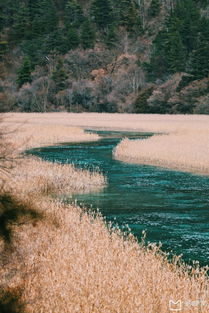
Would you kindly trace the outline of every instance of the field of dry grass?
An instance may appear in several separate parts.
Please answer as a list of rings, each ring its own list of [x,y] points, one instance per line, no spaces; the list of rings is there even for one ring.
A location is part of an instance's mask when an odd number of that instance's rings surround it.
[[[89,215],[79,208],[68,206],[59,202],[42,199],[24,201],[26,206],[30,205],[39,215],[30,220],[21,218],[18,222],[9,225],[12,233],[12,251],[5,248],[3,241],[0,241],[1,260],[7,259],[7,263],[0,268],[1,284],[8,294],[15,291],[18,297],[18,303],[22,304],[22,312],[32,313],[51,312],[74,313],[156,313],[169,313],[169,300],[180,300],[184,303],[182,312],[191,313],[208,313],[208,281],[205,276],[204,270],[193,269],[191,276],[184,267],[176,268],[175,263],[169,264],[165,257],[161,256],[156,247],[145,248],[139,244],[130,236],[125,239],[116,231],[108,230],[102,218]],[[195,308],[187,302],[201,299],[201,303]]]
[[[87,170],[76,169],[73,165],[53,163],[41,160],[41,159],[33,157],[27,157],[22,160],[11,172],[11,176],[10,184],[12,185],[21,192],[25,191],[30,194],[35,194],[40,193],[44,195],[56,193],[63,194],[81,193],[93,191],[96,191],[105,186],[106,182],[104,176],[98,172],[90,172]]]
[[[30,149],[36,147],[48,146],[68,142],[92,141],[100,139],[98,138],[100,137],[96,134],[85,133],[84,130],[78,127],[73,127],[62,125],[52,125],[48,124],[44,125],[34,124],[28,121],[22,123],[5,123],[5,127],[9,127],[14,130],[18,130],[12,133],[11,140],[19,147],[19,151]]]
[[[112,114],[108,113],[11,113],[9,114],[4,114],[9,118],[7,120],[9,124],[21,124],[25,122],[31,126],[42,126],[47,125],[56,126],[69,126],[91,128],[91,127],[127,130],[145,131],[154,132],[165,132],[169,133],[178,131],[182,131],[182,132],[190,130],[195,132],[209,130],[209,116],[203,115],[180,115],[136,114],[122,114],[116,113]]]
[[[52,134],[55,139],[57,130],[68,127],[78,127],[108,129],[138,131],[160,133],[165,135],[159,136],[155,136],[145,141],[138,140],[134,141],[125,140],[119,144],[114,153],[115,158],[123,161],[154,165],[181,170],[209,174],[209,168],[208,156],[209,146],[209,116],[199,115],[165,115],[111,114],[85,113],[80,114],[66,113],[47,113],[43,114],[35,113],[30,114],[14,113],[7,118],[10,125],[19,125],[27,120],[33,134],[36,128],[40,129],[39,133],[43,134],[43,138],[47,138],[46,134],[51,132],[51,128],[55,130]],[[98,135],[91,134],[91,139]],[[77,136],[72,135],[76,141]],[[46,131],[43,130],[46,126]]]
[[[6,117],[1,126],[7,129],[5,137],[7,145],[1,144],[1,155],[5,158],[4,163],[9,164],[9,158],[16,159],[16,166],[10,170],[11,177],[7,183],[12,188],[14,187],[17,193],[22,193],[24,189],[28,193],[40,193],[45,194],[52,193],[71,194],[77,192],[88,192],[94,190],[98,190],[106,185],[105,177],[100,173],[95,171],[91,173],[89,171],[76,169],[73,165],[64,165],[55,163],[47,162],[37,158],[25,156],[21,154],[25,149],[29,149],[35,147],[47,146],[67,142],[90,141],[98,140],[99,136],[95,134],[85,133],[83,129],[76,127],[72,127],[60,125],[40,124],[42,125],[33,124],[33,122],[24,119],[19,123],[14,120],[10,123]],[[8,178],[0,172],[0,174],[0,180]],[[6,154],[6,153],[10,155],[7,161]]]
[[[156,246],[143,247],[143,243],[137,243],[132,235],[125,237],[118,231],[105,224],[101,216],[93,215],[78,207],[68,205],[48,197],[51,191],[55,194],[66,188],[67,192],[76,188],[82,190],[82,184],[70,181],[68,175],[82,176],[82,172],[64,165],[52,164],[34,158],[21,160],[13,170],[13,179],[0,190],[0,223],[1,227],[0,238],[0,309],[10,308],[9,312],[24,313],[49,313],[53,312],[72,313],[169,313],[169,301],[182,300],[182,313],[209,313],[209,283],[205,269],[197,267],[187,268],[183,265],[177,266],[175,261],[168,263],[166,256],[162,255]],[[204,117],[167,117],[153,116],[148,116],[97,114],[63,114],[23,115],[17,114],[6,122],[11,125],[20,124],[26,119],[31,128],[50,126],[51,130],[56,124],[58,133],[59,125],[64,127],[81,126],[106,128],[110,127],[132,129],[134,124],[135,130],[168,132],[170,136],[176,136],[177,131],[182,132],[185,126],[190,137],[190,128],[201,129],[204,134],[207,130],[208,118]],[[50,135],[46,131],[43,141],[34,139],[34,145],[48,144]],[[83,183],[93,181],[90,173],[86,172],[82,179]],[[97,184],[101,186],[105,181],[95,173]],[[17,142],[21,151],[20,143],[27,141],[27,131],[23,138]],[[163,135],[159,138],[167,138]],[[74,140],[79,139],[75,135]]]
[[[187,132],[189,133],[182,132],[179,133],[173,133],[166,135],[157,135],[145,140],[131,140],[125,139],[120,142],[114,151],[114,157],[117,159],[128,162],[152,165],[178,170],[209,175],[209,132]]]

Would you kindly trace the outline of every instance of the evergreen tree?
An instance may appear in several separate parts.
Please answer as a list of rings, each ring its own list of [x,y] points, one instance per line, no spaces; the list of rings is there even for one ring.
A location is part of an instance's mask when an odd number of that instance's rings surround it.
[[[185,62],[186,58],[185,49],[182,42],[181,37],[178,31],[173,31],[175,32],[170,32],[166,43],[166,54],[165,56],[167,60],[168,70],[168,72],[172,73],[184,71],[185,67]]]
[[[169,33],[165,30],[167,29],[162,29],[158,34],[155,39],[153,43],[152,56],[151,54],[150,64],[146,64],[146,68],[148,71],[150,79],[151,78],[160,77],[166,72],[168,68],[166,52],[166,45],[168,34]]]
[[[153,88],[151,87],[146,89],[139,94],[137,98],[133,104],[134,109],[134,113],[150,113],[150,108],[147,101],[148,99],[151,95],[153,91]]]
[[[126,27],[129,32],[135,31],[137,26],[141,26],[141,23],[138,10],[137,10],[135,1],[133,2],[134,1],[130,2],[129,6],[127,10],[125,18],[126,18]]]
[[[77,30],[74,28],[70,28],[67,34],[67,42],[68,48],[69,50],[74,49],[76,49],[79,45],[80,41]]]
[[[191,59],[190,64],[191,62],[191,68],[190,72],[193,76],[194,74],[194,79],[200,79],[209,76],[209,20],[204,18],[203,18],[201,22],[200,32],[197,44],[197,48],[192,52]]]
[[[196,46],[197,39],[200,20],[200,11],[197,6],[194,0],[186,0],[182,1],[177,1],[175,8],[171,15],[171,19],[175,18],[179,20],[179,31],[181,36],[182,42],[184,45],[187,51],[187,53],[190,53]]]
[[[141,23],[139,7],[138,6],[134,0],[116,0],[115,7],[118,17],[118,21],[119,25],[124,26],[125,26],[128,31],[130,32],[134,32],[138,33],[141,32],[142,28],[142,24]]]
[[[81,33],[80,38],[82,47],[85,49],[93,48],[94,46],[96,36],[95,31],[93,27],[88,19],[86,19],[86,20],[83,24],[81,29]]]
[[[111,2],[110,0],[94,0],[91,7],[92,16],[93,16],[95,22],[99,29],[104,29],[111,25],[113,22],[113,11],[112,7]]]
[[[20,1],[18,0],[6,0],[8,1],[1,0],[0,3],[0,29],[2,29],[5,27],[10,27],[12,26],[14,21],[14,17],[19,8],[20,4]]]
[[[33,4],[32,9],[33,19],[32,26],[33,36],[40,36],[44,34],[45,33],[49,33],[54,30],[56,29],[58,21],[57,13],[55,5],[53,1],[54,0],[38,0]]]
[[[8,42],[6,41],[0,41],[0,60],[1,62],[4,56],[5,56],[8,51]]]
[[[152,0],[150,5],[149,12],[149,13],[151,17],[155,17],[159,15],[161,7],[160,9],[160,1],[158,0]]]
[[[44,37],[37,37],[39,38],[35,38],[28,40],[23,41],[20,46],[24,54],[28,56],[29,57],[32,68],[33,70],[35,66],[35,65],[40,64],[42,59],[43,59],[43,55],[45,51],[44,49],[45,47],[45,42],[46,42]]]
[[[17,73],[17,84],[19,88],[24,84],[28,82],[31,83],[32,79],[31,75],[32,71],[31,63],[29,58],[27,57],[26,56],[23,60],[22,66],[19,69]]]
[[[11,32],[12,39],[17,42],[23,39],[25,39],[29,37],[30,35],[31,24],[29,12],[28,8],[25,3],[21,3],[16,13],[13,18],[13,26]]]
[[[54,81],[56,88],[56,90],[57,92],[61,90],[65,89],[66,85],[67,74],[66,73],[64,69],[64,65],[62,60],[60,58],[57,63],[56,68],[52,75],[52,80]]]
[[[58,10],[64,12],[66,3],[66,0],[54,0],[56,6]]]
[[[50,52],[54,52],[58,54],[66,54],[69,49],[69,45],[66,31],[64,29],[58,28],[58,29],[51,33],[44,36],[43,39],[43,43],[41,48],[42,52],[42,54],[46,54],[45,55],[52,53]]]
[[[188,50],[184,43],[185,43],[184,39],[181,32],[182,25],[182,21],[176,12],[171,12],[171,14],[167,21],[166,20],[165,26],[158,34],[155,39],[153,43],[153,50],[151,58],[151,68],[152,68],[151,72],[153,72],[155,77],[156,76],[170,73],[174,73],[180,71],[184,71],[186,66],[186,61]]]
[[[105,38],[105,42],[107,46],[111,48],[112,47],[114,47],[118,40],[118,37],[117,36],[115,27],[113,25],[109,27],[107,34]]]
[[[75,0],[70,0],[66,3],[65,10],[65,25],[68,27],[79,27],[84,21],[84,16],[82,8],[79,3]]]

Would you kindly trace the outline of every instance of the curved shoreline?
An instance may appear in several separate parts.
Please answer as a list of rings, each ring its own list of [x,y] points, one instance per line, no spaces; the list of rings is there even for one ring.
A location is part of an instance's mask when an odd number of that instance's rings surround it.
[[[161,161],[144,159],[139,157],[135,157],[119,155],[114,156],[114,158],[119,161],[128,163],[133,164],[138,164],[143,165],[154,166],[162,168],[169,170],[171,170],[189,173],[196,175],[209,176],[209,170],[199,170],[198,168],[194,168],[190,167],[187,168],[183,166],[176,166],[171,163],[169,164],[164,163],[166,162]]]
[[[119,143],[115,157],[123,161],[132,162],[142,164],[147,164],[155,166],[160,166],[176,170],[185,171],[203,175],[208,175],[209,169],[209,116],[203,115],[163,115],[155,114],[147,115],[145,114],[93,113],[16,113],[6,114],[5,115],[9,124],[15,123],[19,125],[27,120],[31,126],[30,132],[33,133],[33,129],[46,129],[43,136],[48,136],[47,128],[51,130],[62,129],[62,137],[61,141],[73,141],[80,136],[80,140],[97,140],[98,136],[94,134],[90,135],[88,134],[82,135],[83,130],[79,130],[78,135],[68,134],[67,140],[66,132],[69,127],[78,128],[88,128],[124,130],[129,131],[168,134],[167,137],[161,136],[161,142],[157,138],[158,136],[154,136],[150,139],[146,140],[147,150],[142,154],[144,147],[136,141],[128,146],[127,149],[119,149]],[[52,135],[49,144],[60,142],[60,140],[55,140]],[[38,138],[36,146],[40,146],[40,143],[45,139],[42,135],[42,139]]]
[[[96,141],[101,138],[96,134],[86,133],[82,128],[63,125],[51,125],[49,120],[48,123],[33,124],[33,120],[25,121],[21,118],[18,122],[14,117],[8,117],[3,122],[3,126],[10,131],[7,137],[8,142],[13,146],[16,155],[19,160],[16,167],[11,171],[12,179],[8,183],[9,185],[14,186],[15,189],[20,190],[20,186],[27,188],[28,192],[39,193],[41,189],[45,194],[50,191],[55,192],[56,188],[64,193],[85,192],[93,190],[99,190],[106,185],[106,180],[102,173],[96,172],[91,173],[86,170],[77,169],[72,165],[68,164],[64,165],[49,162],[29,156],[25,153],[27,150],[44,147],[47,147],[61,144],[66,141],[71,142],[77,142]]]
[[[178,267],[178,257],[170,264],[167,260],[167,256],[162,254],[157,246],[150,245],[147,250],[143,245],[143,238],[141,244],[136,241],[132,235],[125,238],[123,233],[109,227],[101,216],[92,215],[80,209],[40,195],[36,197],[24,198],[21,192],[19,200],[13,189],[14,194],[21,205],[20,210],[27,204],[26,208],[31,207],[40,211],[44,218],[33,222],[28,219],[11,225],[10,228],[13,232],[13,239],[14,251],[6,251],[1,240],[0,243],[0,252],[5,253],[4,258],[9,261],[0,268],[0,273],[3,277],[0,287],[11,293],[19,291],[20,295],[18,299],[27,313],[38,312],[60,312],[64,313],[85,312],[99,313],[114,312],[136,312],[145,313],[152,312],[168,313],[170,299],[182,299],[182,301],[198,299],[201,293],[201,301],[207,302],[208,296],[208,280],[206,276],[206,270],[197,267],[193,269],[191,276],[188,268],[184,265]],[[208,307],[201,307],[201,313],[208,313]],[[187,311],[192,312],[194,307],[190,307]]]
[[[124,139],[119,143],[113,152],[115,159],[126,162],[138,164],[156,166],[174,170],[193,173],[194,174],[209,175],[209,133],[205,132],[197,133],[189,131],[185,133],[179,132],[160,135],[154,135],[153,137],[149,138],[144,141]]]

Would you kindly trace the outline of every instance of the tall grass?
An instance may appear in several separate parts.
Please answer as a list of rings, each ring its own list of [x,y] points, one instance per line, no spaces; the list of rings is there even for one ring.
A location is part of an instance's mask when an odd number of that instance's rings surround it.
[[[119,160],[131,162],[165,167],[180,170],[192,172],[194,173],[209,174],[209,132],[205,131],[196,133],[191,131],[186,133],[181,132],[177,133],[172,133],[168,135],[158,135],[145,140],[131,140],[125,139],[120,142],[114,151],[114,157]]]
[[[11,175],[10,183],[16,191],[37,194],[39,193],[47,195],[48,194],[67,194],[95,191],[105,186],[106,180],[104,176],[100,173],[95,171],[91,172],[87,170],[76,169],[73,165],[65,164],[61,164],[44,161],[38,158],[34,157],[27,157],[22,160],[17,167],[12,170]]]
[[[63,193],[84,192],[99,189],[105,185],[106,183],[104,176],[100,173],[95,171],[91,173],[86,170],[78,170],[72,165],[66,165],[47,162],[37,158],[31,157],[24,157],[24,150],[30,148],[56,144],[64,142],[98,140],[99,136],[95,134],[86,133],[81,129],[77,127],[72,127],[60,125],[50,125],[50,123],[43,125],[34,124],[30,121],[28,122],[23,120],[18,122],[9,116],[4,120],[2,119],[0,131],[0,138],[1,142],[0,147],[0,168],[5,172],[8,168],[12,169],[11,174],[8,184],[18,192],[22,193],[24,189],[28,193],[40,193],[44,194],[51,193]],[[11,168],[13,163],[20,155],[21,152],[22,159],[14,169]],[[3,129],[18,129],[18,131],[7,132],[7,137]]]
[[[2,115],[0,115],[0,186],[1,186],[5,179],[9,171],[13,166],[17,156],[17,154],[15,142],[11,143],[12,142],[8,142],[8,138],[11,133],[11,130],[5,127],[3,123],[4,123],[4,119]]]
[[[48,197],[48,190],[58,194],[64,188],[68,191],[77,187],[81,189],[86,178],[88,183],[94,179],[86,171],[81,184],[79,178],[76,184],[71,182],[65,172],[73,175],[82,176],[81,172],[65,165],[57,165],[31,158],[23,160],[13,171],[13,177],[0,192],[0,223],[4,228],[10,239],[6,240],[5,234],[0,232],[0,311],[10,313],[14,312],[29,313],[53,313],[57,312],[68,313],[169,313],[169,300],[182,301],[182,313],[209,313],[209,289],[208,278],[206,274],[207,268],[200,268],[196,265],[189,267],[179,263],[177,257],[170,264],[165,256],[156,245],[144,246],[143,241],[139,244],[132,235],[125,236],[118,230],[106,224],[103,218],[98,214],[91,214],[78,207],[68,205]],[[103,180],[95,174],[97,183]]]
[[[49,134],[53,128],[56,129],[55,133],[59,133],[59,129],[66,129],[62,134],[66,132],[68,128],[78,126],[106,128],[129,130],[167,134],[167,136],[156,136],[145,141],[128,142],[127,140],[120,144],[115,151],[115,157],[121,160],[146,164],[157,165],[194,172],[208,173],[208,150],[209,144],[208,140],[209,132],[209,116],[203,115],[161,115],[117,114],[104,114],[92,113],[74,114],[66,113],[26,114],[18,113],[8,118],[8,124],[21,124],[24,120],[28,120],[28,124],[36,135],[42,133],[42,128],[44,136],[41,140],[37,139],[32,141],[39,143],[43,141],[47,142],[47,136],[50,138]],[[80,137],[75,134],[70,137],[75,139]],[[51,142],[54,142],[53,135]],[[45,126],[48,131],[44,131]],[[34,129],[41,130],[36,132]],[[94,134],[90,134],[91,136],[96,136]],[[68,136],[71,135],[69,130]],[[87,140],[91,140],[89,137]]]
[[[19,126],[18,132],[14,133],[12,137],[11,136],[11,141],[19,145],[19,150],[23,150],[30,149],[34,147],[48,146],[61,143],[73,142],[88,141],[92,141],[100,139],[97,134],[85,133],[83,129],[76,127],[72,127],[61,125],[38,125],[28,122],[27,123],[21,124]],[[18,123],[12,123],[12,127],[18,127]],[[5,125],[10,125],[9,123]]]
[[[157,247],[153,246],[146,248],[139,244],[130,236],[125,239],[118,231],[106,227],[103,219],[99,216],[91,216],[79,208],[68,206],[59,202],[47,200],[43,198],[33,204],[45,217],[33,223],[23,222],[18,225],[12,225],[13,237],[14,257],[10,257],[9,263],[0,270],[2,279],[1,284],[10,288],[16,289],[21,286],[22,290],[19,300],[24,306],[24,312],[53,312],[72,313],[76,312],[83,313],[130,313],[134,312],[147,313],[151,312],[158,313],[169,313],[169,300],[181,300],[184,307],[183,312],[208,312],[208,280],[205,275],[205,270],[195,267],[191,270],[183,266],[177,267],[175,263],[169,264],[165,256],[160,253]],[[202,300],[197,307],[187,306],[188,301],[198,300]],[[17,259],[17,250],[19,255]]]
[[[171,133],[171,132],[191,130],[195,132],[198,132],[202,130],[209,130],[209,115],[174,115],[142,114],[97,113],[22,113],[14,113],[8,115],[8,123],[13,124],[15,123],[20,124],[27,120],[27,124],[35,127],[47,125],[52,126],[62,126],[75,127],[79,126],[92,128],[93,127],[119,129],[158,132],[164,132]]]

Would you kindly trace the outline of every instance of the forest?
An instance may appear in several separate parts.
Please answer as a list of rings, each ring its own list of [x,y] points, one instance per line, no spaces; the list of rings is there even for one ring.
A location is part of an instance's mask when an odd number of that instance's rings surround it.
[[[0,111],[37,112],[63,111],[74,112],[106,112],[190,114],[209,114],[209,0],[90,0],[86,1],[82,0],[10,0],[6,1],[0,0]]]

